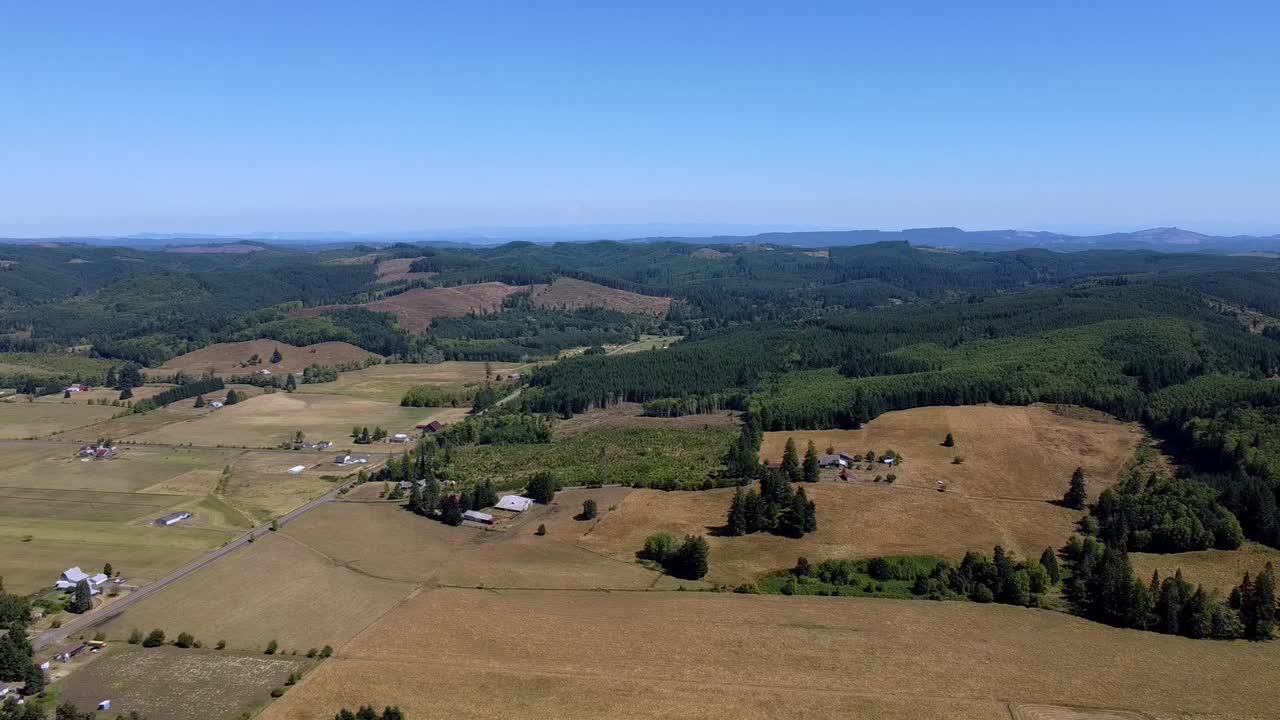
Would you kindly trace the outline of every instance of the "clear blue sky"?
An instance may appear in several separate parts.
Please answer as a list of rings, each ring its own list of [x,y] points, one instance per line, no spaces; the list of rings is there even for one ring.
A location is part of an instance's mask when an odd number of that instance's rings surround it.
[[[1207,231],[1280,231],[1280,3],[980,3],[586,2],[311,2],[10,2],[0,14],[0,236],[311,230],[377,231],[460,226],[664,222],[778,224],[826,227],[1115,228],[1176,224]]]

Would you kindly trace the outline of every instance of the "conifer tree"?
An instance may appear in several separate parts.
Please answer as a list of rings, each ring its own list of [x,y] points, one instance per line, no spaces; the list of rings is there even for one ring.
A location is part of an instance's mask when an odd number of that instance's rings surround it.
[[[202,395],[197,395],[196,399],[194,403],[193,407],[198,408],[205,407],[206,403]]]
[[[1058,563],[1056,554],[1051,547],[1046,547],[1041,556],[1039,561],[1047,573],[1050,585],[1057,585],[1061,580],[1061,571]]]
[[[748,534],[748,520],[746,512],[745,496],[741,488],[737,488],[732,499],[726,522],[726,530],[729,535],[738,536]]]
[[[808,443],[803,466],[803,481],[812,483],[819,481],[820,465],[818,456],[814,442],[811,439]]]
[[[92,592],[87,580],[80,580],[75,587],[73,600],[67,607],[68,611],[73,613],[82,614],[89,611],[92,607]]]
[[[281,362],[283,358],[278,347],[274,349],[274,350],[270,360],[271,364],[277,364]]]
[[[1075,509],[1084,509],[1087,502],[1087,493],[1085,477],[1082,467],[1077,467],[1071,478],[1069,487],[1063,498],[1063,504],[1067,507]]]
[[[292,392],[296,391],[297,387],[297,382],[294,374],[290,373],[287,377],[285,387],[286,392]]]
[[[943,446],[949,448],[954,447],[955,443],[952,433],[947,433],[943,442]]]
[[[790,482],[798,482],[802,480],[802,472],[796,446],[794,439],[789,437],[785,445],[781,468],[783,473]]]

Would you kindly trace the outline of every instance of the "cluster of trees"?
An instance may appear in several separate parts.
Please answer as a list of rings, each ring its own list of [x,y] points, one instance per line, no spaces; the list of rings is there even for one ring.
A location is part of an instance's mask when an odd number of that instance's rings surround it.
[[[1047,548],[1038,560],[1018,560],[1000,546],[996,546],[990,558],[981,553],[967,552],[958,568],[946,568],[939,575],[939,580],[952,592],[978,602],[993,602],[1023,606],[1037,606],[1043,603],[1044,595],[1062,579],[1057,559],[1051,548]]]
[[[639,554],[641,558],[657,563],[662,566],[667,573],[683,579],[696,580],[705,576],[708,570],[709,547],[705,539],[700,536],[688,535],[678,544],[673,536],[668,533],[658,533],[649,536],[646,540],[643,549]]]
[[[724,532],[729,535],[737,536],[766,531],[787,537],[798,538],[817,529],[815,502],[807,498],[804,488],[794,489],[785,472],[773,469],[767,469],[760,475],[759,490],[752,488],[744,493],[740,487],[736,490],[727,514]]]
[[[501,413],[469,417],[462,422],[453,424],[436,435],[438,442],[460,445],[478,445],[547,443],[551,441],[553,426],[552,421],[542,416],[517,413]]]
[[[690,415],[709,414],[727,410],[746,410],[747,393],[738,390],[720,393],[672,398],[660,398],[646,402],[643,406],[643,415],[651,417],[678,417]]]
[[[641,334],[661,332],[665,327],[661,320],[597,308],[567,310],[533,307],[528,293],[517,293],[506,298],[501,312],[473,313],[463,317],[435,318],[427,336],[438,346],[445,360],[478,360],[516,362],[532,359],[557,356],[563,349],[622,344],[638,340]]]
[[[325,366],[313,363],[305,367],[302,373],[301,384],[314,384],[332,382],[338,380],[339,368],[331,366]]]
[[[468,393],[454,391],[430,385],[419,385],[409,389],[400,400],[400,405],[407,407],[457,407],[471,399]]]
[[[43,708],[32,703],[20,705],[10,699],[0,703],[0,720],[48,720],[48,716]],[[98,715],[92,711],[80,711],[77,706],[69,701],[64,701],[55,708],[54,720],[95,720]],[[116,720],[146,720],[138,711],[132,711],[127,714],[116,714]]]
[[[1108,545],[1122,550],[1171,553],[1213,548],[1230,550],[1240,547],[1244,539],[1243,531],[1235,515],[1218,503],[1215,490],[1204,483],[1188,479],[1163,477],[1153,473],[1145,481],[1135,471],[1117,485],[1104,491],[1093,509],[1093,516],[1097,522],[1099,538]]]
[[[169,388],[149,398],[135,402],[132,407],[135,413],[142,413],[162,407],[171,403],[224,389],[225,385],[222,379],[212,376],[189,381]]]
[[[1064,590],[1075,612],[1096,621],[1119,627],[1132,628],[1196,638],[1265,640],[1271,638],[1276,610],[1274,574],[1269,566],[1252,581],[1247,576],[1226,602],[1202,586],[1193,587],[1183,579],[1180,570],[1172,577],[1161,580],[1157,573],[1145,584],[1136,577],[1126,551],[1089,537],[1073,536],[1062,552],[1071,573]]]
[[[379,426],[375,427],[372,431],[366,426],[353,426],[350,436],[353,442],[360,444],[370,444],[375,442],[379,442],[387,437],[389,432]]]
[[[334,720],[404,720],[408,716],[396,706],[386,706],[380,714],[371,706],[361,706],[354,712],[345,708],[341,709],[334,717]]]
[[[28,598],[7,592],[0,581],[0,683],[15,682],[25,682],[23,694],[32,695],[43,691],[45,682],[43,671],[33,662],[31,645],[27,638],[27,629],[31,614],[31,606]]]

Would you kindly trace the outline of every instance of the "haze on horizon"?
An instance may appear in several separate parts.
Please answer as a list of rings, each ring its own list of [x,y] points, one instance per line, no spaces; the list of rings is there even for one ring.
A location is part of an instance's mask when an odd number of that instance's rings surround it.
[[[1176,7],[1165,3],[1077,4],[1061,8],[1000,3],[897,8],[858,3],[718,3],[637,5],[501,3],[483,8],[392,2],[373,8],[310,2],[177,7],[170,4],[13,6],[0,27],[0,164],[0,237],[325,231],[372,232],[461,227],[667,224],[812,229],[959,226],[968,229],[1021,228],[1087,233],[1170,225],[1216,234],[1279,232],[1280,148],[1280,48],[1272,38],[1280,13],[1274,2]]]

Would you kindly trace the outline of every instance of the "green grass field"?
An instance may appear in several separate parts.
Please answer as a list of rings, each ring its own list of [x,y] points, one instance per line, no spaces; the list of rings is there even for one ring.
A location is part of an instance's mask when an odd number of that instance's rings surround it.
[[[597,480],[602,470],[605,484],[642,482],[658,488],[667,483],[701,482],[713,470],[722,466],[723,458],[735,434],[732,429],[684,430],[645,428],[614,428],[585,432],[544,444],[475,446],[457,450],[451,471],[454,479],[465,481],[491,480],[503,488],[519,487],[529,475],[538,470],[550,470],[564,485],[583,485]]]

